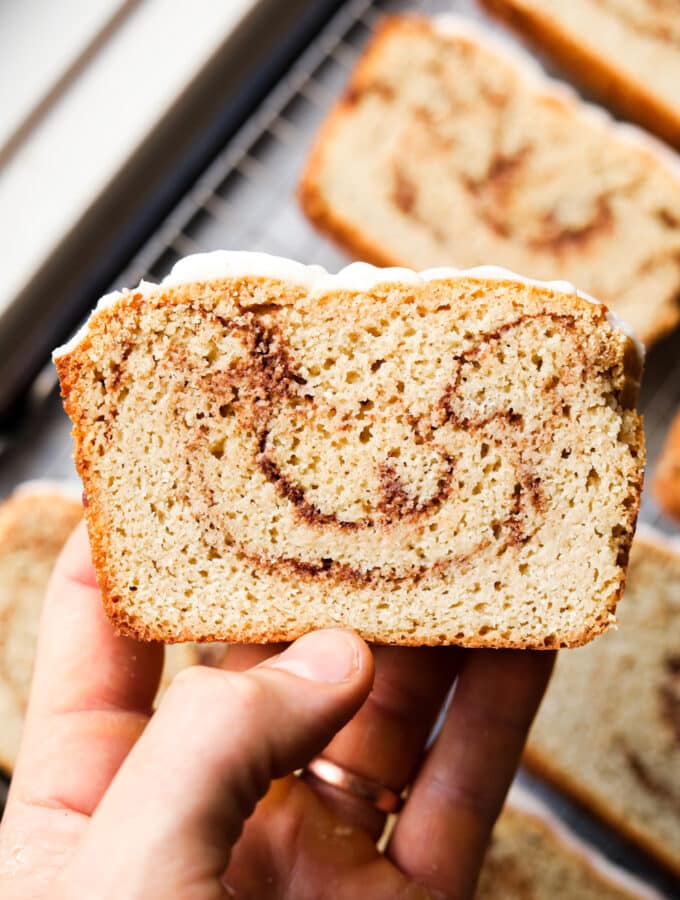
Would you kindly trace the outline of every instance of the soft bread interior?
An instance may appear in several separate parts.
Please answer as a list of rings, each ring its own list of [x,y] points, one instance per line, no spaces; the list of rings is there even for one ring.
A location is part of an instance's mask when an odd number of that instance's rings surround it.
[[[127,295],[92,321],[88,337],[73,353],[57,360],[77,443],[77,460],[87,491],[87,517],[109,610],[120,625],[146,637],[168,639],[287,640],[315,626],[342,624],[380,642],[546,647],[583,642],[613,621],[637,509],[642,460],[640,423],[634,408],[640,366],[630,340],[606,321],[604,309],[578,298],[517,283],[462,279],[417,285],[385,285],[370,292],[333,291],[320,297],[297,285],[263,278],[245,278]]]

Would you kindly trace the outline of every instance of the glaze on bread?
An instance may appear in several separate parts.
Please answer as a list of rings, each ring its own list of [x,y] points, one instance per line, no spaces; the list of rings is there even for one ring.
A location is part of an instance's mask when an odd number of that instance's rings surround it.
[[[680,318],[680,162],[670,150],[631,126],[616,125],[604,112],[582,102],[562,84],[546,79],[532,60],[497,43],[463,19],[432,20],[412,15],[386,19],[358,64],[346,92],[321,129],[301,180],[300,199],[308,218],[358,258],[382,265],[436,266],[441,265],[473,266],[490,261],[537,278],[565,277],[621,315],[647,345],[676,326]]]
[[[271,257],[223,252],[186,259],[161,286],[147,285],[106,300],[81,334],[55,357],[87,499],[86,513],[97,571],[109,614],[123,632],[157,640],[285,641],[322,625],[344,625],[379,643],[549,648],[583,643],[613,623],[636,519],[644,454],[640,420],[635,409],[641,362],[633,341],[609,320],[606,310],[563,283],[536,284],[499,270],[414,272],[353,265],[338,275]]]

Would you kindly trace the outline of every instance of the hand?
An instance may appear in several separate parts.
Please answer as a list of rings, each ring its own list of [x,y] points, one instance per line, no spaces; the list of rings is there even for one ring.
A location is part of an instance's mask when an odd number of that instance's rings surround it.
[[[161,675],[163,647],[116,636],[102,610],[83,528],[68,543],[53,574],[43,615],[33,687],[22,746],[0,832],[0,895],[7,900],[169,898],[208,900],[234,895],[244,900],[366,897],[372,900],[471,897],[488,836],[513,774],[530,723],[549,676],[553,654],[455,649],[377,649],[375,684],[372,657],[365,644],[349,632],[332,630],[305,636],[281,654],[272,648],[237,648],[229,652],[229,671],[195,667],[177,675],[153,717],[150,711]],[[383,826],[383,815],[348,794],[289,775],[326,747],[324,754],[342,766],[398,790],[411,783],[409,798],[383,855],[374,843]],[[458,687],[439,738],[424,760],[422,751],[438,710],[457,676]]]

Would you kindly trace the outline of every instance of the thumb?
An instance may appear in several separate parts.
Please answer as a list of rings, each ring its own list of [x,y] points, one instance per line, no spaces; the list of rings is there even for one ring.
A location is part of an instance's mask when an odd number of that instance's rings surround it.
[[[271,781],[306,764],[358,710],[372,687],[373,660],[366,644],[349,631],[327,630],[305,635],[281,654],[242,674],[197,666],[180,673],[172,683],[155,715],[119,770],[94,815],[79,850],[64,877],[65,896],[123,897],[128,896],[163,898],[189,895],[206,900],[225,896],[220,881],[228,863],[230,851],[258,800],[264,795]]]

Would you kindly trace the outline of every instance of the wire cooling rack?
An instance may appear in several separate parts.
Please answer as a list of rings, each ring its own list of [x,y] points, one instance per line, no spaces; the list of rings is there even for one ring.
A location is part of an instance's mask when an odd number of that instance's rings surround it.
[[[315,132],[349,76],[349,72],[381,15],[414,6],[426,13],[458,11],[482,21],[493,31],[497,26],[482,15],[471,0],[413,0],[348,0],[231,141],[225,147],[112,287],[135,285],[141,278],[158,280],[166,274],[177,259],[187,254],[221,248],[258,250],[291,257],[335,270],[350,260],[311,228],[294,199],[297,182]],[[49,366],[34,387],[33,409],[20,433],[0,451],[0,498],[10,491],[16,483],[33,477],[76,479],[71,456],[70,427],[57,396],[53,371]],[[680,406],[680,334],[676,333],[649,353],[641,400],[645,416],[650,470],[658,456],[671,416]],[[553,791],[528,780],[571,825],[612,858],[638,871],[670,896],[680,897],[674,885],[603,827],[598,825]],[[644,493],[640,519],[673,534],[673,525],[662,517],[650,493]]]

